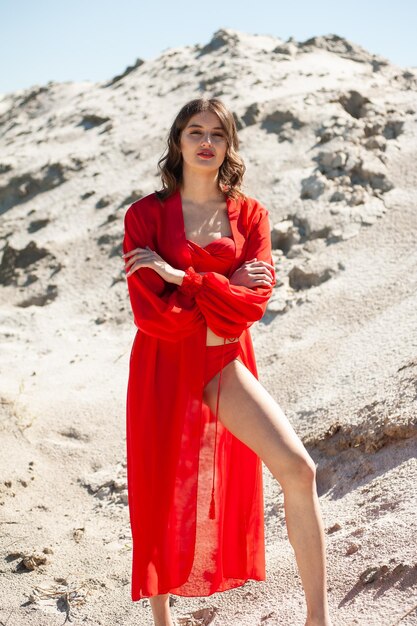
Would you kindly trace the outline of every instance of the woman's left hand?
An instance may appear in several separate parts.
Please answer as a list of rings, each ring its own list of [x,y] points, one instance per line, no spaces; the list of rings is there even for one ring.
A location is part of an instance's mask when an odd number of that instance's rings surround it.
[[[136,248],[121,255],[125,260],[125,269],[129,269],[126,273],[126,278],[139,268],[149,267],[158,273],[164,280],[171,282],[174,275],[175,271],[165,260],[148,246],[144,248]]]

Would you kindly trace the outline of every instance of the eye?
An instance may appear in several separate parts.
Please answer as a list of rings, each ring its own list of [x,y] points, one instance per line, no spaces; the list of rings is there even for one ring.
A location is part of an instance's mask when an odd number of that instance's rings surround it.
[[[225,136],[221,133],[215,133],[212,135],[219,137],[223,137]],[[200,131],[198,131],[194,130],[196,131],[191,131],[190,134],[200,134]]]

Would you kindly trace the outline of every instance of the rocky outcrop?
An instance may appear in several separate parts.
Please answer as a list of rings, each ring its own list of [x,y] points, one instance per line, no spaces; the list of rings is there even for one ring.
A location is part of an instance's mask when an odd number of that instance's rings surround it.
[[[379,67],[388,65],[389,61],[382,56],[369,53],[365,48],[353,43],[342,37],[335,34],[330,34],[323,36],[316,36],[299,43],[299,49],[304,52],[310,52],[317,48],[333,53],[340,57],[355,61],[361,63],[377,63]]]

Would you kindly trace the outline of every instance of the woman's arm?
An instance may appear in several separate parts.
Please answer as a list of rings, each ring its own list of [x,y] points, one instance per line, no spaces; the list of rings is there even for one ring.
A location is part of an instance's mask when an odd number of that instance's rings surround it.
[[[143,267],[135,270],[127,276],[127,283],[135,325],[145,333],[158,338],[171,341],[177,341],[197,330],[199,324],[205,324],[203,315],[195,301],[181,293],[174,284],[170,285],[155,270],[148,267]],[[149,221],[144,214],[130,207],[125,214],[124,223],[124,237],[122,246],[124,254],[137,248],[146,249],[152,242]],[[159,271],[163,272],[167,264],[159,266]],[[183,270],[175,270],[176,274]]]
[[[193,296],[208,325],[218,336],[225,337],[238,336],[264,315],[268,301],[271,297],[273,288],[276,283],[275,276],[270,284],[250,288],[245,286],[232,284],[228,278],[217,272],[196,273],[190,266],[186,271],[182,282],[177,290]],[[256,258],[267,263],[273,268],[273,261],[271,251],[271,242],[268,212],[264,207],[260,206],[256,221],[252,226],[248,238],[246,258],[251,259]]]

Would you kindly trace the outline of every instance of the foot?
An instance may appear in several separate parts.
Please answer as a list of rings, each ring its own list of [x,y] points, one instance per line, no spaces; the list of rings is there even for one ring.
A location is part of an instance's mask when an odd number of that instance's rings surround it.
[[[154,617],[154,626],[177,626],[177,625],[173,617],[171,615],[161,619],[155,619]]]

